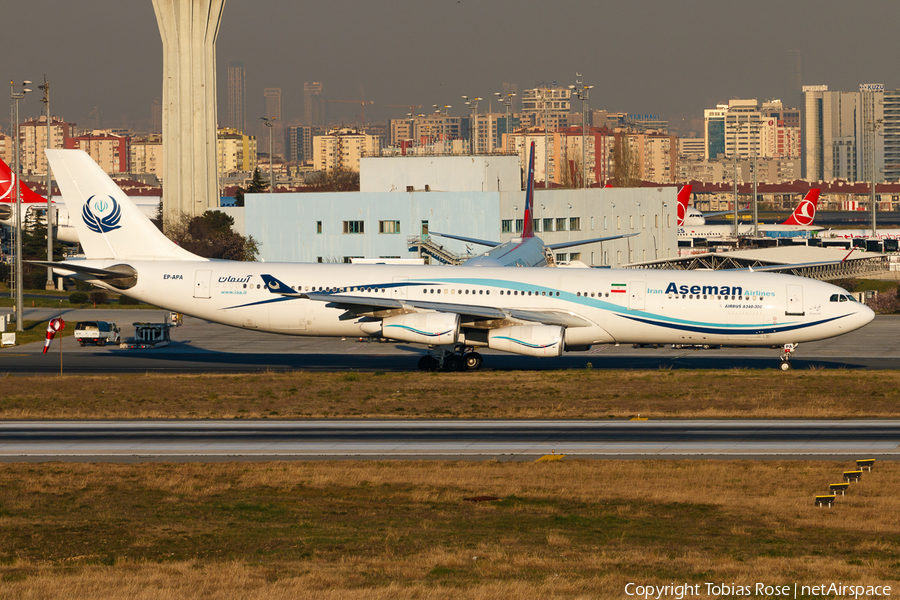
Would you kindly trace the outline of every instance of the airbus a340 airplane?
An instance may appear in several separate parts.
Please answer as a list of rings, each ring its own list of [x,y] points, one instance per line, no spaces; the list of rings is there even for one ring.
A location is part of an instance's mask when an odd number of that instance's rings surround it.
[[[200,258],[167,240],[87,154],[77,150],[49,150],[47,154],[71,215],[80,215],[74,222],[87,258],[50,264],[59,272],[164,308],[232,326],[293,335],[316,336],[371,336],[427,345],[432,350],[419,360],[419,368],[451,370],[480,367],[483,358],[474,350],[480,346],[536,357],[558,356],[565,350],[585,350],[593,344],[626,343],[666,343],[782,347],[782,368],[789,368],[788,360],[798,343],[838,336],[863,326],[873,319],[872,309],[854,301],[843,289],[822,282],[780,274],[739,272],[463,267],[273,263],[216,261]]]
[[[533,226],[535,142],[531,143],[522,236],[501,243],[456,235],[433,232],[430,234],[490,247],[489,251],[474,257],[464,262],[462,266],[493,267],[505,266],[522,267],[540,267],[547,266],[547,254],[561,249],[635,236],[638,233],[611,236],[546,245],[534,232]]]
[[[773,231],[815,231],[823,229],[813,225],[820,193],[820,189],[812,188],[785,222],[778,224],[760,224],[758,228],[760,232]],[[678,238],[728,238],[733,237],[734,231],[733,225],[705,224],[705,218],[701,217],[702,223],[694,224],[686,217],[683,225],[679,225],[678,232]],[[753,225],[749,224],[739,224],[739,235],[752,235]],[[687,209],[687,198],[679,192],[679,213]],[[709,213],[704,216],[712,216],[721,213]],[[690,209],[701,215],[696,209]],[[696,221],[696,215],[691,213]],[[731,210],[726,214],[731,214]]]
[[[15,182],[15,177],[10,167],[0,158],[0,223],[12,227],[16,227]],[[59,241],[71,244],[79,243],[76,231],[65,204],[52,199],[54,210],[55,238]],[[33,209],[40,210],[47,210],[47,199],[31,190],[24,182],[20,182],[21,203],[25,212]],[[135,203],[144,214],[151,218],[155,217],[158,211],[158,201]]]

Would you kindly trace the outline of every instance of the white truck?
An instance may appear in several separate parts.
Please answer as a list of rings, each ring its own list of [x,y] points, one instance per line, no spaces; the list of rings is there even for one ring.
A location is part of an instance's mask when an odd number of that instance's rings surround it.
[[[81,346],[90,343],[100,346],[104,346],[108,343],[116,344],[120,344],[120,329],[115,323],[102,321],[83,321],[77,323],[74,332],[74,336]]]

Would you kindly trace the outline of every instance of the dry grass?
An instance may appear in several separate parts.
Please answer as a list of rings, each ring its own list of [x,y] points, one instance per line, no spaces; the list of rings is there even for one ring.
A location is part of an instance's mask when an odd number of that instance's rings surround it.
[[[548,463],[481,463],[349,462],[193,464],[0,464],[0,598],[348,598],[352,599],[547,598],[621,598],[627,581],[650,584],[723,582],[745,584],[896,582],[900,559],[900,512],[896,508],[897,463],[880,464],[831,509],[813,508],[813,497],[838,478],[847,464],[823,462],[563,461]],[[471,504],[462,497],[496,495],[500,501]]]
[[[450,374],[398,373],[274,373],[243,375],[140,375],[128,376],[0,377],[0,419],[63,418],[278,418],[623,418],[639,414],[653,418],[896,418],[900,413],[900,371],[812,370],[786,373],[748,370],[704,370],[614,371],[572,370],[552,372],[493,372]]]

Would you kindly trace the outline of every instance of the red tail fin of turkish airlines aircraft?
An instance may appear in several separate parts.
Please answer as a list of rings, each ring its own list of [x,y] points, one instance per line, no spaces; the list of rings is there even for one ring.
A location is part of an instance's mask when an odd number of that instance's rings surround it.
[[[0,203],[15,203],[15,178],[9,166],[2,160],[0,160]],[[46,203],[47,199],[34,192],[24,183],[20,183],[20,189],[21,201],[24,203]]]
[[[530,153],[526,197],[522,238],[529,238],[534,237],[533,223],[533,219],[532,215],[533,211],[534,185],[535,142],[531,142]]]
[[[686,184],[678,191],[677,200],[677,226],[683,226],[692,188],[692,185]]]
[[[818,200],[820,193],[820,188],[812,188],[787,220],[783,222],[783,225],[793,225],[808,226],[812,224],[816,214]]]

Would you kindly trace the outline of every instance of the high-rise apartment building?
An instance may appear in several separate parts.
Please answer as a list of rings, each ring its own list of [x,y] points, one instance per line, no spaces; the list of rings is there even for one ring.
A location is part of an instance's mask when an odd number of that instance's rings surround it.
[[[571,90],[567,88],[547,86],[524,90],[522,96],[522,107],[521,112],[526,115],[532,116],[534,125],[544,127],[546,122],[550,130],[557,130],[567,126],[571,107]]]
[[[378,156],[380,152],[380,138],[366,134],[354,128],[343,127],[329,131],[327,135],[313,137],[314,169],[329,172],[337,170],[344,171],[359,171],[359,159],[363,156]]]
[[[875,182],[900,181],[900,90],[885,90],[881,84],[863,84],[858,92],[829,91],[826,85],[804,86],[802,167],[804,178],[810,181],[829,181],[840,179],[852,182],[871,181],[874,172]]]
[[[94,130],[89,133],[75,137],[70,137],[66,140],[65,149],[81,149],[91,156],[106,173],[110,174],[130,172],[129,160],[130,156],[130,138],[113,134],[107,130]]]
[[[228,98],[227,127],[242,133],[246,131],[246,90],[245,67],[243,62],[237,61],[231,61],[228,67],[228,79],[227,84]]]
[[[43,115],[38,118],[24,122],[19,124],[20,163],[23,173],[33,175],[45,175],[47,171],[47,160],[44,151],[47,146],[47,117]],[[58,117],[52,117],[50,131],[52,142],[52,147],[58,149],[67,147],[65,142],[74,134],[75,125],[63,121]]]
[[[257,139],[253,136],[249,136],[231,128],[219,129],[217,136],[217,157],[219,173],[223,176],[234,173],[250,173],[257,167]]]
[[[308,126],[290,125],[285,128],[285,159],[289,162],[295,162],[300,163],[312,160],[313,156],[312,149],[312,128]]]
[[[323,84],[320,82],[304,82],[304,124],[311,127],[326,126],[326,120],[325,101],[323,95]]]

